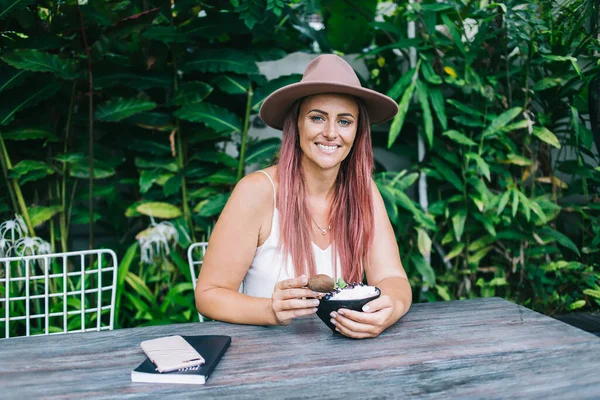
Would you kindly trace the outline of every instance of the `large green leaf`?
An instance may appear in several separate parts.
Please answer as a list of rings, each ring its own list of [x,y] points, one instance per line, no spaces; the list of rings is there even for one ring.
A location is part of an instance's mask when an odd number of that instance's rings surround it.
[[[23,127],[14,129],[8,132],[3,133],[2,135],[5,140],[10,140],[19,141],[24,140],[43,139],[47,139],[53,142],[59,141],[58,136],[47,127],[39,126],[41,127]]]
[[[462,192],[463,188],[463,184],[462,180],[458,177],[451,167],[437,157],[433,157],[431,161],[435,168],[438,173],[442,175],[445,179],[457,189]]]
[[[18,179],[21,184],[31,181],[37,180],[45,177],[50,174],[54,174],[54,170],[50,166],[44,162],[33,160],[22,160],[11,169],[9,173],[9,177],[13,178]]]
[[[189,161],[196,160],[203,162],[216,164],[221,166],[225,166],[231,168],[236,168],[238,165],[238,160],[234,158],[228,154],[224,152],[213,150],[201,150],[194,153],[192,157],[190,157]]]
[[[483,135],[484,137],[488,137],[493,135],[502,129],[522,112],[522,108],[518,107],[514,107],[506,111],[497,117],[493,119],[490,125],[484,130]]]
[[[201,49],[191,58],[186,61],[180,68],[185,72],[197,71],[202,72],[234,72],[240,74],[257,74],[259,71],[255,60],[250,54],[236,50],[230,49]]]
[[[242,132],[242,122],[237,115],[223,108],[207,103],[199,103],[182,107],[182,108],[174,113],[175,116],[181,119],[189,121],[202,123],[212,128],[218,132],[226,132],[230,134]]]
[[[561,147],[560,141],[558,139],[551,131],[544,127],[533,126],[533,134],[537,137],[542,141],[556,148],[560,149]]]
[[[431,286],[435,286],[436,282],[436,276],[435,272],[429,263],[425,259],[422,255],[418,254],[413,254],[411,260],[416,269],[421,275],[426,283]]]
[[[442,21],[449,29],[455,45],[464,56],[466,56],[466,50],[463,42],[462,41],[462,37],[455,25],[453,21],[449,18],[448,14],[442,14]]]
[[[174,97],[171,102],[172,104],[176,105],[181,106],[198,103],[202,102],[213,90],[213,87],[203,82],[189,82],[187,83],[181,84],[176,92]]]
[[[1,57],[6,63],[18,69],[39,72],[49,72],[65,79],[75,79],[77,72],[76,63],[72,60],[64,59],[57,55],[48,53],[34,49],[19,49]]]
[[[0,76],[0,93],[6,90],[16,86],[20,85],[31,72],[24,70],[15,69],[8,66],[3,66],[2,68],[3,72]]]
[[[476,162],[478,170],[485,176],[488,181],[491,181],[490,170],[489,164],[485,161],[482,157],[475,153],[466,153],[465,156],[468,160],[472,159]]]
[[[172,87],[173,83],[172,75],[165,73],[156,73],[154,72],[141,70],[137,71],[130,71],[124,70],[117,72],[103,72],[99,71],[94,73],[93,80],[93,86],[97,89],[102,89],[110,87],[116,87],[125,86],[137,89],[162,88],[168,88]]]
[[[158,105],[151,101],[139,99],[116,98],[105,103],[99,106],[95,114],[95,118],[101,121],[112,122],[118,122],[137,113],[154,109]]]
[[[201,216],[206,217],[210,217],[219,214],[223,209],[229,198],[232,193],[226,193],[224,194],[220,194],[205,200],[201,202],[194,208],[194,212]]]
[[[28,208],[28,210],[31,222],[34,227],[38,227],[39,226],[50,219],[62,210],[62,207],[59,205],[56,205],[47,207],[42,206],[32,207]]]
[[[134,274],[131,271],[126,275],[125,280],[132,288],[136,294],[146,299],[149,303],[154,303],[154,296],[142,278]]]
[[[397,113],[392,122],[389,133],[388,142],[388,149],[392,146],[395,141],[400,133],[414,92],[416,87],[416,79],[418,72],[419,66],[418,64],[416,68],[410,84],[400,100],[398,113]]]
[[[579,250],[575,244],[565,235],[551,228],[546,226],[541,228],[538,232],[541,236],[547,236],[551,238],[549,239],[555,240],[563,246],[566,247],[574,252],[579,256],[580,256]]]
[[[150,159],[142,157],[135,157],[135,165],[139,168],[162,168],[172,172],[178,172],[178,167],[176,163],[173,158],[169,158],[165,159],[157,158]]]
[[[281,145],[281,139],[277,138],[266,138],[268,139],[263,139],[255,143],[249,147],[245,161],[248,164],[264,161],[268,161],[272,160],[275,155],[279,150]]]
[[[247,77],[241,76],[227,75],[223,75],[214,79],[212,83],[216,86],[222,91],[231,94],[246,94],[250,85],[250,81]]]
[[[415,75],[417,71],[416,67],[410,70],[402,75],[387,92],[387,96],[388,96],[395,100],[399,98],[405,91],[408,86],[415,80]]]
[[[445,110],[444,98],[440,89],[438,88],[429,88],[429,96],[437,117],[443,129],[446,130],[448,126],[447,125],[447,118]]]
[[[181,210],[176,206],[168,203],[160,202],[149,202],[138,205],[136,209],[139,213],[157,218],[166,219],[173,219],[178,217],[182,215]]]
[[[452,221],[452,225],[456,242],[460,242],[460,240],[463,234],[465,226],[467,214],[464,210],[459,210],[455,212],[451,219]]]
[[[259,111],[261,105],[265,98],[273,92],[278,89],[285,86],[299,82],[302,78],[302,75],[298,74],[292,74],[279,77],[275,79],[268,81],[265,85],[258,87],[253,96],[252,101],[252,109],[255,111]]]
[[[16,113],[23,109],[37,105],[40,102],[54,95],[59,89],[59,85],[55,81],[42,87],[30,88],[26,91],[19,91],[8,97],[5,96],[0,106],[0,125],[6,125],[12,121]]]
[[[450,130],[443,132],[443,136],[445,136],[457,143],[468,146],[476,146],[477,144],[472,140],[465,135],[460,132],[456,130]]]
[[[430,148],[433,144],[433,135],[434,133],[433,120],[428,100],[428,89],[426,84],[419,80],[417,82],[416,89],[417,97],[421,106],[423,114],[424,129],[428,142]]]
[[[5,18],[12,12],[30,5],[36,2],[32,0],[0,0],[0,19]]]
[[[374,18],[376,13],[378,0],[361,0],[360,2],[350,3],[339,0],[321,0],[321,4],[327,11],[328,19],[324,22],[327,27],[325,34],[332,47],[346,53],[358,52],[369,44],[372,33],[369,24]]]
[[[393,191],[389,187],[384,184],[380,182],[376,182],[379,191],[382,196],[387,213],[390,220],[395,225],[398,221],[398,207],[396,203],[396,198]]]

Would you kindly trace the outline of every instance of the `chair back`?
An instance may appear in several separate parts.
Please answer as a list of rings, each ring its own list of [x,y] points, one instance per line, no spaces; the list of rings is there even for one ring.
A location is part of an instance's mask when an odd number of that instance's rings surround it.
[[[114,310],[118,263],[114,251],[106,249],[27,256],[0,258],[0,338],[21,336],[44,335],[107,330],[112,330],[114,326]]]
[[[187,252],[188,260],[194,291],[196,290],[197,276],[196,271],[200,269],[200,268],[203,263],[204,256],[207,250],[208,242],[198,242],[190,245]],[[198,312],[199,321],[202,322],[204,321],[204,317]]]

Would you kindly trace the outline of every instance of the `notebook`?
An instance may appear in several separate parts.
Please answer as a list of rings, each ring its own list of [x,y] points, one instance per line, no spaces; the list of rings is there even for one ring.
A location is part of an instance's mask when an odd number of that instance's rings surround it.
[[[156,366],[148,358],[135,369],[131,373],[131,380],[135,382],[164,383],[204,384],[219,362],[231,344],[231,337],[219,335],[203,335],[201,336],[183,336],[184,339],[202,355],[205,360],[203,365],[181,369],[173,372],[160,373],[156,370]]]

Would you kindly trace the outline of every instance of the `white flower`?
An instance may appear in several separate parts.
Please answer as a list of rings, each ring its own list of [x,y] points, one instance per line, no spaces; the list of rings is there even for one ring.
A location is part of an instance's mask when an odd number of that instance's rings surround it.
[[[49,243],[45,241],[38,237],[22,237],[14,243],[13,248],[16,255],[20,257],[27,256],[43,254],[49,254],[51,251],[51,247]]]
[[[148,264],[152,263],[155,257],[162,255],[166,255],[170,254],[170,247],[178,242],[179,236],[177,230],[170,222],[164,221],[157,224],[151,215],[151,225],[146,230],[142,231],[136,235],[140,246],[141,256],[141,261]]]
[[[0,258],[7,257],[9,258],[12,245],[11,241],[0,237]]]
[[[16,219],[6,221],[0,224],[0,238],[9,240],[14,243],[17,240],[24,236],[27,236],[28,232],[27,228],[21,216],[15,215]]]

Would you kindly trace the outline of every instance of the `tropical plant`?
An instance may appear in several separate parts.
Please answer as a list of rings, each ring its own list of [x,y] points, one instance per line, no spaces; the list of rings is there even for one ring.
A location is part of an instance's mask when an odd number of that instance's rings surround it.
[[[600,238],[594,225],[599,221],[600,171],[590,129],[587,87],[600,73],[598,58],[598,25],[586,25],[592,17],[597,19],[598,7],[594,2],[510,1],[502,3],[448,1],[402,4],[381,23],[376,23],[378,45],[364,54],[372,66],[373,80],[388,88],[388,94],[399,100],[400,111],[390,126],[387,148],[416,147],[417,134],[425,145],[426,155],[421,162],[414,157],[415,169],[397,174],[381,173],[377,179],[399,236],[405,263],[421,298],[431,301],[499,295],[548,313],[600,306],[600,268],[597,257]],[[429,204],[423,207],[403,194],[418,178],[419,172],[427,176]],[[406,36],[405,20],[415,23],[415,38]],[[415,63],[410,64],[410,47],[416,49]]]

